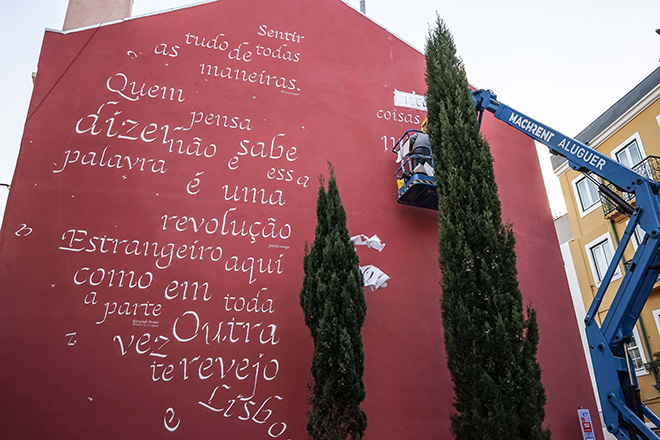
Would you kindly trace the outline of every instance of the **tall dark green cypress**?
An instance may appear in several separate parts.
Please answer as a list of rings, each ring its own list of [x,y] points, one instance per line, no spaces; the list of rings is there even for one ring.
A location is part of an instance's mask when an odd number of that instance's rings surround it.
[[[457,56],[453,38],[444,23],[439,19],[430,33],[426,44],[428,125],[432,146],[439,201],[439,261],[442,271],[443,294],[441,304],[448,366],[454,383],[456,413],[451,418],[451,430],[457,440],[478,439],[545,440],[550,438],[550,431],[542,427],[544,417],[545,391],[540,381],[541,371],[536,356],[538,330],[535,311],[529,307],[525,318],[517,277],[514,233],[509,225],[503,226],[501,218],[501,206],[493,173],[493,160],[488,143],[482,138],[462,62]]]
[[[366,304],[363,288],[363,278],[359,268],[359,260],[346,226],[346,214],[341,201],[334,172],[331,166],[327,192],[321,179],[317,204],[317,223],[314,242],[310,249],[306,250],[303,264],[305,276],[300,294],[300,302],[314,342],[314,356],[312,362],[307,430],[313,440],[361,440],[367,424],[366,413],[359,407],[365,396],[363,379],[364,359],[361,330],[366,314]]]

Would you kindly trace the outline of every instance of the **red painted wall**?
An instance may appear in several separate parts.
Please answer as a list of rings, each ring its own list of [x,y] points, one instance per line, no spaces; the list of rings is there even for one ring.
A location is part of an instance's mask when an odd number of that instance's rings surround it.
[[[58,438],[81,439],[152,438],[305,439],[306,401],[312,346],[298,301],[304,244],[313,240],[318,175],[326,173],[329,160],[335,167],[351,234],[377,235],[387,244],[383,252],[358,248],[362,265],[375,265],[391,277],[387,287],[367,294],[368,312],[364,329],[367,439],[448,439],[453,389],[445,364],[439,306],[436,212],[397,205],[392,138],[421,123],[425,112],[393,105],[394,90],[424,94],[424,56],[343,3],[334,0],[222,1],[68,34],[47,32],[17,167],[0,238],[0,340],[4,348],[0,434],[5,438]],[[505,125],[486,118],[483,131],[491,141],[505,217],[515,224],[522,290],[538,310],[541,329],[540,359],[548,395],[547,418],[556,439],[580,436],[576,410],[580,405],[596,411],[533,142]]]

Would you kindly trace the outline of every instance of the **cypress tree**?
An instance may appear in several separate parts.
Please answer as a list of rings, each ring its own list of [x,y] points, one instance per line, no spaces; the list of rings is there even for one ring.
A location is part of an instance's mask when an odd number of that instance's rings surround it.
[[[441,304],[448,367],[454,383],[456,413],[451,417],[451,430],[457,440],[478,439],[537,440],[550,438],[550,431],[542,427],[544,417],[545,391],[540,381],[541,370],[536,359],[538,332],[535,312],[529,306],[525,320],[517,277],[514,235],[511,226],[502,224],[501,211],[493,169],[493,160],[488,143],[482,138],[462,62],[457,56],[453,38],[444,23],[438,18],[436,26],[430,33],[426,43],[428,126],[432,147],[439,202],[439,261],[442,271],[443,294]]]
[[[367,424],[366,413],[359,407],[365,396],[363,379],[364,359],[361,330],[366,314],[366,304],[363,288],[363,278],[360,270],[358,257],[346,227],[346,214],[341,202],[334,172],[331,166],[327,192],[321,177],[317,203],[317,223],[314,242],[310,249],[306,249],[303,264],[305,274],[299,300],[314,343],[314,353],[312,364],[307,430],[313,440],[361,440]]]

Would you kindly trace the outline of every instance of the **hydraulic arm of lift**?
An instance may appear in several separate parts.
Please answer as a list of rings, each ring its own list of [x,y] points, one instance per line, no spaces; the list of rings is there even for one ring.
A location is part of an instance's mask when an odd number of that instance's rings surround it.
[[[499,102],[492,92],[485,90],[471,92],[480,120],[485,110],[492,112],[494,116],[548,147],[552,152],[567,158],[570,167],[585,174],[594,181],[593,175],[610,182],[619,190],[634,194],[636,203],[634,208],[602,183],[596,182],[601,193],[615,203],[620,211],[630,217],[629,222],[585,319],[586,331],[605,423],[608,431],[621,440],[660,439],[643,421],[644,416],[660,429],[660,419],[641,402],[638,385],[627,349],[635,325],[660,272],[660,184],[641,175],[587,146]],[[601,326],[595,319],[604,296],[637,224],[646,232],[643,241],[638,247]]]

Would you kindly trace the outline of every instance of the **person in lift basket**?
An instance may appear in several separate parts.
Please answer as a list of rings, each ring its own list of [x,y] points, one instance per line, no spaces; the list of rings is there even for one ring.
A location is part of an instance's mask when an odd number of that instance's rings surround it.
[[[415,133],[410,138],[410,145],[412,150],[409,154],[410,158],[410,171],[405,171],[403,175],[404,179],[408,180],[413,174],[428,174],[424,165],[428,163],[430,167],[431,155],[431,147],[429,135],[425,133]]]

